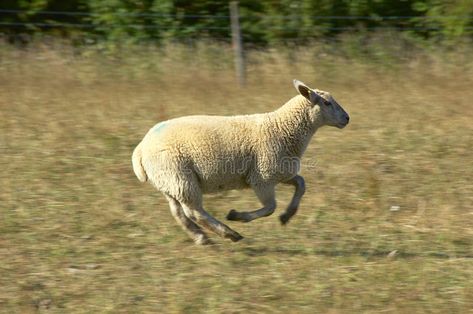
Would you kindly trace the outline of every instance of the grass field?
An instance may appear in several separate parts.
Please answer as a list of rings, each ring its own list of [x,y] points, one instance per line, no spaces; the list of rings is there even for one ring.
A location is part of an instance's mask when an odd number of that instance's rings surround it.
[[[235,84],[230,48],[216,45],[201,45],[192,50],[184,47],[148,48],[109,55],[93,50],[74,51],[66,46],[37,45],[21,50],[4,45],[0,50],[0,312],[5,313],[461,313],[473,313],[473,55],[465,52],[415,54],[398,61],[381,54],[354,58],[324,52],[322,48],[255,51],[249,55],[248,86],[242,89]],[[296,93],[292,85],[293,77],[332,93],[352,117],[350,125],[343,130],[326,127],[317,132],[304,157],[302,172],[308,186],[299,211],[289,225],[281,227],[276,215],[246,224],[228,223],[246,238],[235,244],[212,236],[217,244],[206,248],[193,245],[172,218],[165,199],[148,184],[140,185],[131,168],[131,152],[150,127],[159,121],[188,114],[241,114],[274,110]],[[229,209],[248,210],[260,206],[251,191],[233,191],[204,198],[207,210],[223,221]],[[279,209],[286,207],[293,190],[283,185],[277,189]]]

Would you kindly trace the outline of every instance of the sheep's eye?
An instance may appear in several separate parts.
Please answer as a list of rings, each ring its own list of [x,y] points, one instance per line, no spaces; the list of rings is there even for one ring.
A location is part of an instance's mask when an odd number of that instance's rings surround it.
[[[331,102],[327,101],[324,101],[324,104],[327,106],[331,106]]]

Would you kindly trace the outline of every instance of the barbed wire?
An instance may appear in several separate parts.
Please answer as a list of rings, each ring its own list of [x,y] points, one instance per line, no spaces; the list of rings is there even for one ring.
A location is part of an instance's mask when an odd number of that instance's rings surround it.
[[[426,15],[382,16],[321,16],[323,15],[305,16],[296,14],[284,15],[268,15],[254,14],[250,16],[241,15],[240,18],[247,19],[283,19],[306,18],[325,20],[371,20],[375,21],[386,20],[422,19],[473,19],[473,16],[467,15],[462,15],[430,16]],[[188,19],[198,18],[215,19],[227,19],[231,17],[228,15],[217,15],[195,14],[171,14],[152,12],[107,12],[107,14],[114,16],[143,17],[164,17]],[[60,11],[40,11],[28,10],[6,9],[0,9],[0,13],[11,14],[40,15],[52,15],[75,16],[88,16],[86,17],[100,16],[101,13],[88,12]]]
[[[135,24],[95,24],[73,23],[54,23],[32,22],[0,22],[0,26],[10,26],[27,27],[31,27],[68,28],[131,28],[154,29],[188,29],[188,27],[163,26],[157,25]],[[200,27],[196,26],[196,30],[229,30],[229,27],[222,27],[212,26]]]
[[[188,14],[176,14],[154,13],[150,12],[146,13],[136,12],[107,12],[107,14],[114,16],[137,17],[161,17],[184,18],[190,18],[188,19],[197,18],[222,19],[227,19],[231,17],[227,15],[210,15]],[[0,9],[0,13],[15,14],[38,15],[51,15],[74,16],[88,16],[86,17],[100,16],[102,13],[84,12],[60,11],[38,11],[16,10],[6,10]]]
[[[75,28],[102,29],[125,28],[146,29],[169,30],[184,30],[197,32],[200,31],[223,30],[230,31],[230,26],[226,27],[212,26],[165,26],[157,25],[135,24],[108,24],[64,23],[24,22],[0,22],[0,26],[19,27],[30,28],[34,27],[55,28]],[[361,28],[354,26],[321,26],[316,25],[312,26],[299,27],[277,26],[268,26],[265,28],[269,30],[288,31],[307,31],[311,30],[330,31],[354,31],[362,29],[367,30],[419,31],[432,31],[441,30],[444,28],[437,26],[369,26]],[[464,27],[463,30],[473,30],[473,27]]]

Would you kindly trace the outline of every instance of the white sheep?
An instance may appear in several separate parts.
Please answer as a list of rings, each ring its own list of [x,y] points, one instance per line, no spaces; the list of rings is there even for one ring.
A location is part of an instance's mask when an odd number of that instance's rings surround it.
[[[169,203],[172,215],[197,244],[206,244],[211,243],[201,226],[225,238],[237,241],[243,239],[241,235],[207,213],[202,206],[202,194],[234,189],[252,188],[263,205],[261,209],[246,212],[230,211],[227,216],[228,220],[248,222],[257,218],[271,215],[276,208],[275,187],[279,182],[295,186],[295,192],[291,201],[285,212],[280,217],[281,224],[285,224],[296,212],[305,190],[304,179],[299,175],[300,159],[313,135],[319,127],[327,125],[343,128],[348,124],[349,116],[329,93],[308,87],[300,81],[294,80],[294,85],[300,94],[294,97],[276,111],[260,114],[233,116],[186,116],[159,123],[151,128],[133,152],[132,160],[134,172],[141,182],[149,181],[164,194]]]

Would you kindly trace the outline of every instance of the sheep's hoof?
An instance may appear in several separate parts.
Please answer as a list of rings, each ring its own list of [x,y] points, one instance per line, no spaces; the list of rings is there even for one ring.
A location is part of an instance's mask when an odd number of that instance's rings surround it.
[[[194,239],[195,244],[204,246],[207,245],[211,245],[215,244],[214,242],[207,237],[205,236],[200,236]]]
[[[229,211],[226,218],[227,220],[245,222],[249,222],[254,219],[246,212],[237,212],[237,211],[233,209]]]
[[[286,225],[289,221],[291,217],[291,216],[284,213],[279,216],[279,219],[282,225]]]
[[[230,210],[226,217],[227,220],[235,221],[239,220],[239,216],[237,211],[233,209],[231,210]]]
[[[233,233],[230,237],[230,238],[233,242],[237,242],[243,239],[243,238],[245,238],[238,233],[236,231],[234,235]]]

